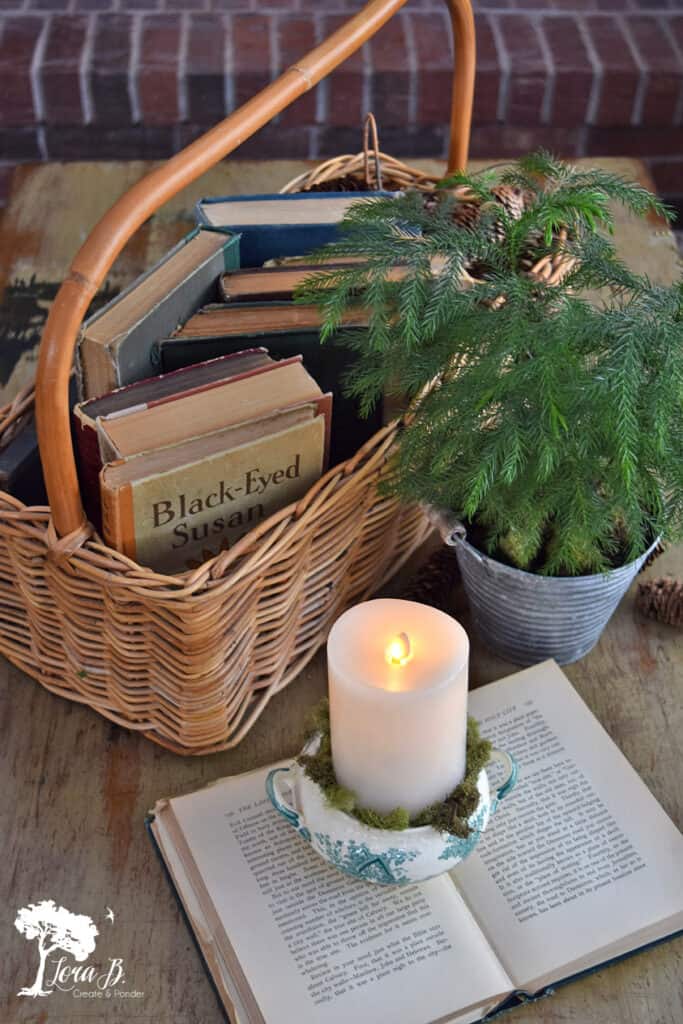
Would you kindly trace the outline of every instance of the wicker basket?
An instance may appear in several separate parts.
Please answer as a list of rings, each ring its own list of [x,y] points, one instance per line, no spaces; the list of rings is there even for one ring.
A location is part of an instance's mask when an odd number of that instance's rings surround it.
[[[79,328],[90,302],[124,245],[149,216],[352,54],[404,5],[405,0],[371,0],[361,12],[234,114],[133,187],[105,215],[82,246],[54,302],[42,338],[36,383],[36,417],[49,507],[28,507],[0,492],[0,652],[51,691],[78,702],[180,754],[200,754],[229,748],[244,736],[272,695],[292,681],[324,640],[332,623],[345,608],[377,589],[427,536],[430,528],[419,510],[378,494],[377,484],[388,471],[388,458],[400,423],[383,428],[349,461],[333,468],[297,503],[271,516],[230,550],[179,576],[163,576],[106,547],[85,519],[70,436],[68,386]],[[474,24],[469,0],[448,0],[456,52],[449,168],[464,167],[468,148],[474,77]],[[31,394],[26,391],[0,413],[0,444],[9,439],[31,407]]]
[[[370,112],[366,115],[363,127],[363,145],[360,153],[341,155],[330,159],[291,180],[281,189],[281,193],[292,193],[316,191],[393,190],[398,191],[409,188],[432,192],[440,178],[420,171],[381,151],[379,145],[377,124],[374,115]]]

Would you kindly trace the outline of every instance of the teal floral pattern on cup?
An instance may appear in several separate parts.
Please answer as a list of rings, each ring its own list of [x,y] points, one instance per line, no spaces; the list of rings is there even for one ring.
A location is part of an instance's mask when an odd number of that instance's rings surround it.
[[[429,826],[392,831],[368,827],[350,815],[328,806],[323,793],[296,762],[289,767],[272,769],[267,778],[266,791],[274,807],[282,816],[328,863],[352,877],[382,885],[404,885],[425,880],[449,870],[471,853],[488,824],[499,802],[514,786],[517,776],[517,765],[511,755],[494,749],[490,760],[503,764],[507,773],[505,781],[492,792],[486,770],[482,770],[477,781],[480,797],[479,804],[468,820],[471,831],[465,839]]]

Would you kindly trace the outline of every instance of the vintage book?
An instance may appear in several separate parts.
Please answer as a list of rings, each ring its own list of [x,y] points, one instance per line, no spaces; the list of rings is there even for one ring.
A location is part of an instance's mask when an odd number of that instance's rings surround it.
[[[259,267],[269,259],[305,254],[337,239],[337,225],[343,218],[350,205],[364,198],[397,195],[389,192],[367,192],[345,193],[323,193],[271,194],[209,198],[200,200],[194,210],[199,224],[222,230],[240,234],[240,267]]]
[[[295,289],[311,275],[322,270],[332,270],[344,264],[333,262],[322,264],[314,264],[303,261],[293,265],[286,265],[229,271],[221,276],[218,287],[219,301],[229,303],[256,302],[273,302],[292,301]]]
[[[101,455],[96,422],[98,418],[133,408],[140,409],[175,399],[179,394],[209,387],[215,383],[273,363],[265,348],[254,348],[207,361],[172,372],[145,379],[115,390],[100,397],[77,403],[72,409],[72,430],[77,457],[79,477],[84,506],[89,519],[97,529],[101,529],[99,474],[103,464]]]
[[[285,412],[280,412],[153,452],[145,453],[104,467],[101,474],[103,529],[107,543],[142,564],[170,574],[193,568],[214,555],[233,546],[243,535],[277,510],[301,498],[322,473],[325,447],[325,420],[313,402]]]
[[[213,336],[257,336],[261,334],[298,329],[319,329],[321,325],[321,313],[318,306],[286,302],[259,302],[235,304],[214,303],[203,306],[174,332],[174,336],[185,338]],[[343,327],[367,326],[368,313],[360,307],[344,314],[342,321]]]
[[[177,324],[188,318],[193,312],[216,296],[217,282],[221,272],[239,266],[239,238],[221,233],[196,229],[167,254],[160,262],[100,310],[83,325],[78,348],[78,364],[83,398],[97,397],[133,381],[152,376],[158,371],[153,362],[154,347],[156,342],[173,331]]]
[[[31,414],[21,423],[13,437],[4,446],[0,446],[0,491],[11,494],[27,505],[47,505],[47,498],[40,460],[34,416]]]
[[[304,364],[323,390],[334,395],[334,417],[329,461],[332,465],[351,457],[382,426],[383,406],[379,403],[368,417],[360,417],[357,400],[344,394],[344,378],[355,362],[355,352],[334,338],[321,345],[319,338],[319,312],[315,308],[287,303],[245,304],[204,307],[205,311],[197,314],[172,337],[161,341],[159,346],[161,367],[167,371],[254,345],[263,345],[277,358],[285,359],[299,353],[303,354]],[[364,334],[365,315],[361,312],[348,316],[347,330]],[[224,328],[231,332],[239,328],[240,334],[224,333]]]
[[[219,300],[226,303],[291,301],[297,288],[309,277],[314,274],[335,269],[345,265],[348,261],[317,263],[308,263],[304,261],[291,265],[283,265],[225,272],[219,280]],[[389,280],[399,281],[407,274],[406,268],[397,265],[386,275]]]
[[[48,504],[40,457],[34,411],[26,413],[15,428],[10,440],[0,445],[0,491],[11,494],[28,506]],[[72,373],[69,383],[69,399],[72,404],[78,395],[75,378]]]
[[[304,367],[299,355],[217,383],[207,388],[180,395],[172,401],[163,402],[140,409],[134,408],[98,418],[97,422],[102,462],[106,463],[172,445],[231,426],[253,420],[312,401],[325,419],[325,465],[328,455],[332,400],[331,395],[325,395]]]
[[[474,853],[449,873],[416,886],[387,888],[349,879],[325,863],[271,807],[263,792],[267,768],[223,780],[190,795],[159,801],[148,824],[229,1018],[236,1024],[445,1024],[469,1024],[524,1001],[552,993],[553,987],[680,931],[683,926],[683,838],[555,663],[549,661],[469,693],[470,712],[480,720],[483,734],[518,757],[520,773],[517,787],[502,803]]]

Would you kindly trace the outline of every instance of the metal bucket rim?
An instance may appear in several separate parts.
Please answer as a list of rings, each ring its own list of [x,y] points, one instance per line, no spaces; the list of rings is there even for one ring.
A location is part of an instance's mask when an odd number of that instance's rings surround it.
[[[645,552],[630,562],[618,567],[603,572],[577,576],[546,576],[539,573],[532,573],[503,563],[482,552],[467,541],[466,536],[456,536],[449,546],[457,547],[462,546],[472,553],[473,557],[483,563],[489,563],[497,572],[516,577],[525,577],[538,583],[551,583],[559,586],[574,585],[581,581],[588,583],[594,583],[616,574],[633,570],[636,566],[647,558],[660,542],[660,535],[656,538]]]

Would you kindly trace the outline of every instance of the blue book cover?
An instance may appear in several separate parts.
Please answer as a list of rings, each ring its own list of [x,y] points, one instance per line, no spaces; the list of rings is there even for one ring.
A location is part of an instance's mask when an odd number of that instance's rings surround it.
[[[200,199],[195,206],[197,224],[217,230],[240,234],[240,267],[257,267],[272,259],[302,255],[333,241],[338,237],[338,224],[351,204],[360,200],[395,196],[400,193],[372,191],[347,193],[333,192],[241,195]]]

